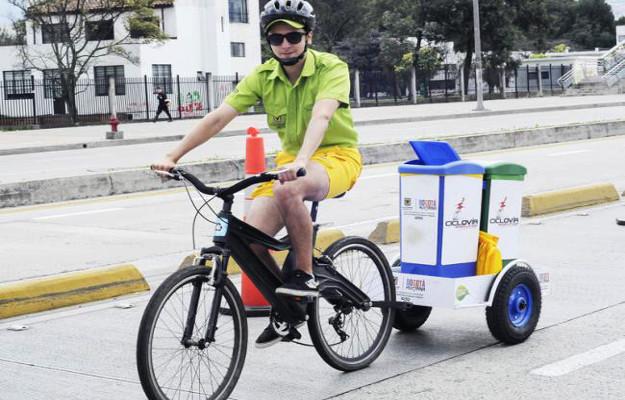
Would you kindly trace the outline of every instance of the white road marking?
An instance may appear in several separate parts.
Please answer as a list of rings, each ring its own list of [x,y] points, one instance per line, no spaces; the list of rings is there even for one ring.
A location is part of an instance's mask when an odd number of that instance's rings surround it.
[[[556,157],[569,155],[583,153],[591,151],[589,150],[572,150],[574,151],[569,151],[559,152],[548,154],[549,157]]]
[[[34,220],[44,220],[60,218],[75,216],[84,215],[94,214],[108,212],[123,210],[125,208],[108,208],[110,209],[92,210],[88,211],[71,213],[63,214],[49,215],[51,216],[36,217],[32,219]]]
[[[567,358],[531,371],[532,374],[552,377],[556,377],[564,375],[589,365],[600,362],[625,352],[625,339],[622,339]]]

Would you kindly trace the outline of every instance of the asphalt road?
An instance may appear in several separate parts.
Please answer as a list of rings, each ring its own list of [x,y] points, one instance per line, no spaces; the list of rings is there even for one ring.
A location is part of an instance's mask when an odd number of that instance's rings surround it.
[[[625,278],[625,228],[615,225],[614,218],[625,214],[624,202],[524,221],[521,230],[523,255],[533,264],[550,270],[553,294],[545,298],[539,328],[526,343],[515,346],[499,345],[489,334],[482,309],[453,310],[435,309],[429,321],[417,332],[410,334],[393,333],[384,353],[370,368],[346,375],[327,367],[312,349],[283,344],[261,351],[250,346],[244,371],[233,397],[239,399],[413,398],[418,399],[583,398],[622,399],[625,393],[625,362],[624,328],[625,294],[622,289]],[[182,255],[191,248],[189,239],[191,210],[181,192],[169,191],[57,205],[5,210],[0,213],[0,229],[5,233],[0,254],[4,281],[45,274],[60,268],[68,270],[133,260],[146,275],[153,289],[172,269]],[[144,399],[136,374],[134,350],[138,324],[149,293],[0,322],[0,399]],[[609,180],[624,188],[625,170],[620,166],[625,139],[607,139],[475,155],[470,158],[517,161],[529,167],[526,193]],[[361,182],[348,197],[323,204],[320,219],[344,227],[348,233],[367,233],[377,219],[397,216],[397,191],[396,166],[367,167]],[[264,327],[265,319],[250,319],[250,344]],[[397,255],[397,245],[384,248],[390,259]],[[200,226],[198,235],[206,239],[210,226]],[[6,329],[22,325],[30,327],[22,332]],[[131,302],[133,309],[116,307]]]

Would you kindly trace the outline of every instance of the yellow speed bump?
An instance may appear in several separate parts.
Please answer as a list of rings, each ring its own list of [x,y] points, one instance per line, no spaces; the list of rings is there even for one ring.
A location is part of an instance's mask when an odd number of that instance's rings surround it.
[[[338,240],[346,236],[344,234],[341,230],[334,228],[330,229],[325,229],[318,232],[316,243],[316,249],[314,250],[315,256],[317,256],[328,247],[337,240]],[[242,272],[239,266],[232,257],[230,258],[227,270],[228,274],[238,274]],[[279,252],[270,252],[278,264],[278,265],[282,265],[286,258],[288,251],[281,251]],[[195,258],[199,255],[196,253],[186,256],[180,264],[179,269],[192,265]]]
[[[576,187],[568,189],[545,192],[533,195],[528,195],[523,197],[522,208],[522,216],[528,217],[567,210],[579,207],[590,206],[613,201],[618,201],[620,197],[614,185],[605,183]]]
[[[15,282],[6,284],[0,284],[0,319],[49,310],[93,301],[106,299],[137,292],[148,291],[149,287],[142,275],[134,265],[128,264],[111,267],[95,269]]]
[[[369,240],[379,244],[386,244],[395,243],[399,242],[400,236],[400,228],[399,219],[392,219],[394,220],[384,221],[379,223],[374,230],[369,236]]]

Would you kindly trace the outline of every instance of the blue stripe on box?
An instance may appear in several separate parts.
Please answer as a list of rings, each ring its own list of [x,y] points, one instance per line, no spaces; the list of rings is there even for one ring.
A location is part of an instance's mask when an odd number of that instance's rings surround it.
[[[443,176],[439,176],[439,195],[438,212],[437,235],[437,240],[436,247],[437,245],[436,256],[436,264],[439,265],[442,263],[442,254],[443,232],[443,225],[445,194],[445,180]]]
[[[403,225],[403,216],[402,205],[403,207],[402,201],[403,203],[402,194],[403,194],[402,187],[402,180],[400,175],[399,178],[399,204],[400,224],[400,260],[403,253],[402,248],[402,242],[401,238],[403,230],[402,231]]]
[[[433,276],[453,278],[472,276],[475,276],[476,266],[476,262],[463,263],[446,265],[442,266],[438,265],[435,266],[429,265],[401,262],[401,273],[424,275]]]

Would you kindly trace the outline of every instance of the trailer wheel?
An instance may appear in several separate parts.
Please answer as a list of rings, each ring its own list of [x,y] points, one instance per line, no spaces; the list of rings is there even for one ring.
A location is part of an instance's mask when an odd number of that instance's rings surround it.
[[[536,276],[530,268],[515,266],[505,273],[496,290],[492,305],[486,308],[486,319],[490,332],[496,339],[508,344],[517,344],[526,340],[534,331],[540,315],[542,303],[540,285]]]
[[[430,315],[432,307],[414,305],[406,310],[396,310],[393,325],[394,328],[402,332],[410,332],[414,331],[424,324]],[[400,260],[398,257],[392,264],[391,268],[394,273],[400,273]]]

